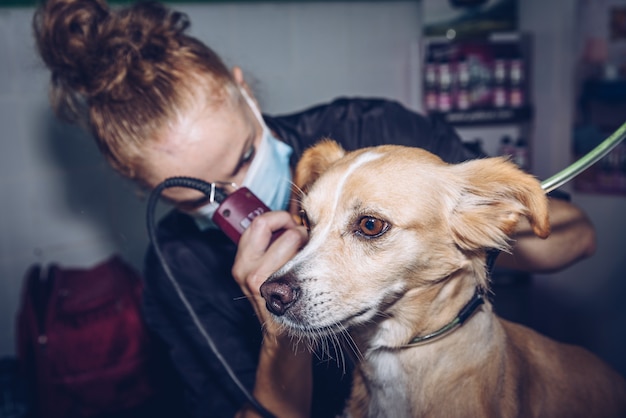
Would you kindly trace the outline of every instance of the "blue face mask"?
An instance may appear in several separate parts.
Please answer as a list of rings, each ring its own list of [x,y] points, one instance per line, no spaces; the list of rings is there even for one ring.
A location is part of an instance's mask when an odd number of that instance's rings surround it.
[[[261,142],[246,174],[243,185],[249,189],[272,210],[283,210],[287,209],[291,192],[291,172],[289,164],[290,158],[293,151],[291,147],[274,137],[266,125],[258,109],[243,89],[243,95],[263,129]]]
[[[291,181],[290,158],[293,151],[290,146],[275,138],[265,123],[258,108],[242,88],[243,96],[253,112],[263,129],[261,141],[246,174],[242,185],[249,189],[272,210],[287,210],[291,193]],[[218,203],[212,202],[198,209],[191,214],[200,229],[217,228],[211,219],[217,209]]]

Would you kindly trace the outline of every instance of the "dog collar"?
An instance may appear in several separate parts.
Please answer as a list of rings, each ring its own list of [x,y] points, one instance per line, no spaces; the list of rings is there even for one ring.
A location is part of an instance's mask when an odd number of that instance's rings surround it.
[[[460,326],[484,303],[483,291],[477,287],[473,296],[465,306],[460,310],[458,315],[450,322],[439,329],[429,334],[412,338],[407,344],[397,347],[398,348],[407,348],[412,347],[426,343],[443,336]]]

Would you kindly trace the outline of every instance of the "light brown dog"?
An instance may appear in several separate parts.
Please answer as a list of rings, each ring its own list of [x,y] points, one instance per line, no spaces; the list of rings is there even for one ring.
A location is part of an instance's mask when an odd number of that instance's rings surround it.
[[[509,239],[522,215],[528,219],[536,235],[545,238],[549,233],[547,199],[537,180],[503,158],[491,158],[450,165],[424,150],[395,146],[384,146],[345,153],[335,142],[324,141],[306,152],[297,169],[296,184],[307,192],[301,203],[310,231],[310,242],[290,261],[262,285],[261,291],[277,321],[296,336],[335,343],[340,335],[356,346],[361,358],[355,374],[353,391],[344,416],[352,417],[626,417],[626,383],[617,373],[584,349],[555,342],[527,328],[498,318],[485,294],[488,290],[486,255],[489,248],[508,250]]]

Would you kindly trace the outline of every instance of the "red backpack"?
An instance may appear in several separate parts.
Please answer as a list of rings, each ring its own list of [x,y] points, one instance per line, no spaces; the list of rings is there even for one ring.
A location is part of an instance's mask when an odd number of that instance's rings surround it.
[[[142,284],[138,273],[118,257],[114,256],[90,269],[62,268],[54,264],[45,271],[38,265],[32,266],[26,274],[17,326],[18,359],[33,396],[37,416],[44,418],[71,417],[93,417],[128,410],[145,402],[155,394],[150,338],[141,316],[140,301]]]

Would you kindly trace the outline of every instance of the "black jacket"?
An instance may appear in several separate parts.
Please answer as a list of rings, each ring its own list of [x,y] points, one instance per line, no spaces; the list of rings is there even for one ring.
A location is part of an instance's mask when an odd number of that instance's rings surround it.
[[[220,351],[245,385],[251,390],[254,383],[260,343],[262,338],[259,323],[250,304],[244,297],[231,275],[236,247],[218,230],[199,231],[191,217],[173,210],[159,223],[158,232],[160,247],[170,268],[207,331],[215,341]],[[323,137],[333,138],[347,150],[384,144],[399,144],[419,147],[429,150],[449,162],[458,162],[478,156],[464,146],[451,128],[437,120],[431,120],[408,110],[398,103],[384,100],[339,99],[331,103],[311,108],[302,112],[276,117],[264,116],[267,125],[279,138],[293,147],[292,165],[296,164],[303,151]],[[194,417],[232,417],[244,402],[244,398],[228,377],[200,334],[163,271],[151,247],[146,255],[144,309],[146,322],[165,345],[179,380],[174,386],[184,390],[185,409]],[[314,358],[314,394],[312,417],[332,417],[341,412],[351,381],[349,360],[331,348],[331,352]]]

